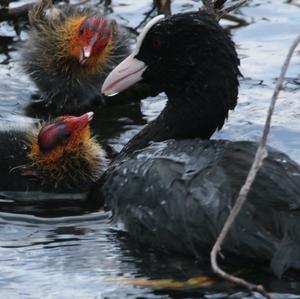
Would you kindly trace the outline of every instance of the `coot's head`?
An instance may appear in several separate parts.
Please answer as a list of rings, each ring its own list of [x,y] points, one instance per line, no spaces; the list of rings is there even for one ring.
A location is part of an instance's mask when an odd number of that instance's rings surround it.
[[[165,19],[163,16],[158,16],[149,22],[139,36],[135,50],[129,57],[116,67],[103,84],[102,92],[107,95],[113,95],[127,88],[133,84],[142,80],[146,83],[157,86],[159,90],[167,92],[184,93],[190,88],[199,89],[219,89],[219,85],[225,90],[223,91],[225,97],[231,97],[236,100],[238,83],[237,78],[239,74],[238,66],[239,62],[233,43],[228,35],[211,16],[204,12],[195,12],[174,15]],[[197,86],[194,82],[198,82]]]
[[[91,16],[87,17],[82,17],[76,18],[70,22],[74,30],[71,42],[72,43],[71,50],[71,56],[75,57],[82,64],[91,64],[100,59],[105,57],[105,53],[107,49],[111,44],[112,35],[112,31],[110,23],[106,20],[99,16]]]

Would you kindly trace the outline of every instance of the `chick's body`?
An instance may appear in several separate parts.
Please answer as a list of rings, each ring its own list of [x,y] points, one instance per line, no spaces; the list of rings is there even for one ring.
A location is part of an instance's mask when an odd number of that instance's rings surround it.
[[[29,128],[25,130],[9,130],[0,132],[1,143],[0,146],[0,161],[1,165],[0,176],[0,191],[33,191],[56,192],[83,192],[88,190],[91,184],[99,178],[104,170],[107,162],[104,150],[90,134],[89,122],[93,116],[90,112],[79,117],[61,117],[41,128]]]
[[[91,8],[80,8],[67,6],[63,8],[53,7],[46,13],[46,6],[44,2],[35,6],[30,13],[30,20],[32,27],[29,37],[23,49],[23,66],[25,71],[38,86],[46,105],[59,112],[63,111],[70,112],[78,110],[90,105],[95,99],[101,95],[100,90],[105,77],[128,53],[128,48],[126,44],[127,35],[118,28],[115,22],[106,21]]]

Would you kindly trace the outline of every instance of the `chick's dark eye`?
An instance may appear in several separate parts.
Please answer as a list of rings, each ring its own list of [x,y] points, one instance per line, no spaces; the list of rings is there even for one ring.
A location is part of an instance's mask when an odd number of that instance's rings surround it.
[[[63,125],[59,126],[58,126],[56,134],[56,145],[65,145],[70,141],[72,134],[72,132]]]
[[[42,152],[48,152],[52,150],[56,147],[62,145],[66,145],[70,140],[72,136],[72,131],[66,128],[65,124],[61,123],[54,123],[56,124],[51,124],[42,128],[38,136],[38,143],[40,148]]]
[[[65,132],[64,132],[61,134],[61,138],[63,142],[68,142],[71,137],[72,133],[67,131]]]
[[[80,27],[79,31],[79,35],[81,35],[81,37],[84,33],[84,27]]]

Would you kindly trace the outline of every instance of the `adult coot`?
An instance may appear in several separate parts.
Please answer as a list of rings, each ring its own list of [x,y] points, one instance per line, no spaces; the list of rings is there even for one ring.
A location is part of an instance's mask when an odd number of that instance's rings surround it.
[[[233,43],[228,35],[213,18],[204,12],[178,14],[167,18],[157,17],[146,26],[137,43],[136,50],[110,73],[101,90],[107,95],[112,95],[125,89],[136,82],[141,81],[158,87],[168,95],[168,102],[158,118],[150,123],[126,145],[117,159],[97,183],[91,196],[104,202],[105,206],[113,211],[113,220],[127,231],[131,238],[136,242],[162,250],[171,251],[200,258],[208,258],[211,249],[226,219],[249,170],[252,163],[257,146],[254,142],[233,142],[221,140],[202,140],[209,138],[215,130],[221,128],[228,113],[236,104],[238,89],[239,62]],[[222,249],[224,254],[233,254],[263,262],[268,262],[273,272],[279,276],[290,268],[300,268],[300,167],[287,156],[269,147],[268,154],[248,196],[248,200],[238,217]]]

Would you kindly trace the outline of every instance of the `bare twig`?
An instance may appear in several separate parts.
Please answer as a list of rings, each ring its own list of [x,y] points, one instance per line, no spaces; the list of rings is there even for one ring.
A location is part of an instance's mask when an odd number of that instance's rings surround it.
[[[279,93],[282,88],[284,78],[293,53],[300,41],[300,34],[294,42],[289,50],[288,54],[282,67],[280,75],[276,83],[276,86],[272,97],[267,116],[264,129],[255,157],[254,161],[249,172],[246,180],[240,191],[239,195],[221,232],[217,239],[215,244],[211,252],[211,264],[213,271],[222,277],[230,281],[240,285],[246,287],[250,290],[254,290],[262,293],[265,297],[270,298],[272,297],[265,291],[264,286],[251,284],[245,280],[229,274],[220,269],[217,262],[217,256],[226,237],[236,218],[246,199],[248,193],[259,169],[261,166],[264,159],[267,155],[266,146],[268,136],[270,129],[272,116]]]
[[[156,9],[158,14],[171,15],[171,0],[153,0],[153,4],[151,9],[149,11],[145,13],[145,16],[143,20],[134,28],[133,29],[135,32],[149,20],[152,16]]]
[[[133,28],[129,26],[125,26],[123,27],[131,33],[137,36],[139,35],[138,29],[135,29],[139,27],[137,27]]]
[[[216,17],[217,17],[219,8],[215,8],[214,3],[212,0],[202,0],[203,6],[201,9],[205,10],[208,13],[215,16]]]
[[[230,12],[235,10],[244,5],[248,0],[242,0],[238,2],[237,3],[232,5],[232,6],[225,8],[224,9],[220,11],[219,18],[222,18],[222,16],[227,14],[230,13]]]
[[[6,7],[0,8],[0,22],[5,21],[13,21],[15,22],[20,20],[21,19],[27,20],[28,18],[28,13],[32,7],[37,3],[35,2],[31,2],[33,3],[29,3],[12,8]],[[56,3],[60,1],[60,0],[53,0],[53,3]],[[66,0],[61,0],[63,2]]]
[[[108,12],[112,13],[113,11],[112,4],[112,0],[100,0],[99,4],[100,2],[100,4],[104,4],[104,8],[106,12]]]
[[[81,6],[86,4],[90,2],[90,0],[82,0],[82,1],[75,3],[71,6],[75,6],[73,7],[77,6]]]
[[[229,15],[229,12],[233,11],[244,5],[248,0],[241,0],[234,4],[230,6],[223,8],[224,5],[227,0],[214,0],[216,1],[210,0],[202,0],[203,5],[202,9],[211,14],[218,20],[222,18],[224,18],[236,21],[233,16]],[[245,21],[241,24],[244,25],[249,24]],[[241,23],[240,20],[239,18],[239,23]]]
[[[151,9],[145,14],[145,18],[133,29],[136,31],[143,25],[144,25],[151,16],[152,14],[155,10],[156,8],[154,4]]]
[[[237,23],[236,27],[237,26],[244,26],[248,25],[248,22],[244,19],[240,17],[234,16],[236,15],[227,14],[222,16],[222,19],[224,19]]]
[[[6,8],[7,6],[8,8],[9,2],[9,0],[0,0],[0,7]]]
[[[171,0],[154,0],[154,5],[157,9],[158,14],[162,14],[167,15],[165,16],[171,15]]]
[[[222,8],[224,4],[227,0],[215,0],[214,7],[217,9],[221,9]]]

